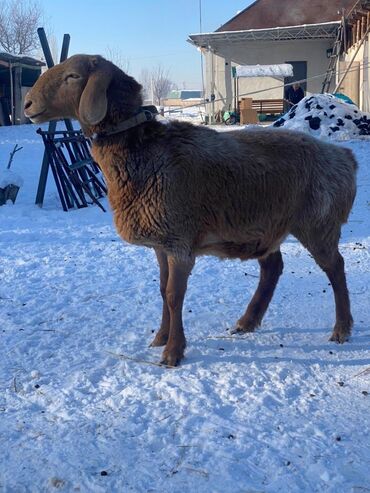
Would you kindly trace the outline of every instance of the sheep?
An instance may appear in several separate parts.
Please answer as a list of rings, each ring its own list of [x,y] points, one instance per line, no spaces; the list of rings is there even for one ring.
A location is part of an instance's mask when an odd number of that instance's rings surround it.
[[[92,138],[92,154],[106,176],[108,195],[118,233],[124,241],[154,249],[160,267],[160,290],[163,301],[161,325],[150,346],[164,346],[161,363],[175,367],[183,359],[186,342],[183,326],[182,311],[188,279],[198,255],[207,255],[242,260],[257,259],[260,266],[259,285],[244,314],[237,322],[234,333],[252,332],[259,326],[271,300],[283,267],[280,245],[290,233],[303,244],[329,278],[335,297],[336,319],[330,340],[342,343],[348,339],[353,323],[343,261],[338,246],[342,224],[347,221],[356,193],[356,162],[350,150],[341,148],[300,133],[277,129],[238,130],[222,133],[206,127],[175,121],[164,125],[142,109],[141,85],[102,56],[76,55],[50,69],[38,79],[25,98],[25,115],[35,123],[64,118],[77,118],[86,136]]]

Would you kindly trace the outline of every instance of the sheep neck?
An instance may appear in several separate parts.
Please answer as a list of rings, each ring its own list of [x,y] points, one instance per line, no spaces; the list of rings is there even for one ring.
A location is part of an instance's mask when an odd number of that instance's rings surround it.
[[[116,124],[106,125],[104,126],[104,130],[97,132],[93,132],[90,136],[91,140],[96,141],[100,141],[105,138],[113,135],[120,134],[126,131],[143,123],[151,121],[155,118],[155,114],[148,110],[143,107],[141,107],[139,112],[135,115],[124,120]]]

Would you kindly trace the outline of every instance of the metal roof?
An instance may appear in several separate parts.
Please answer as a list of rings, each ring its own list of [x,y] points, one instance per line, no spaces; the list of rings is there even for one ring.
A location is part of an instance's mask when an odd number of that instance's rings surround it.
[[[335,38],[340,21],[335,21],[326,23],[312,24],[308,24],[293,26],[262,29],[253,29],[237,31],[224,31],[208,33],[194,34],[189,35],[188,41],[198,47],[216,50],[218,46],[222,46],[226,43],[239,43],[245,41],[275,41],[298,40],[332,39]]]
[[[233,18],[229,20],[216,30],[217,32],[224,31],[235,31],[251,29],[262,29],[280,27],[315,24],[327,22],[335,22],[341,20],[343,9],[346,12],[352,7],[356,0],[257,0],[243,10],[237,13]]]
[[[166,98],[169,99],[180,99],[184,100],[192,98],[201,98],[202,96],[202,91],[200,90],[186,90],[182,89],[180,90],[173,90],[168,94]]]
[[[12,54],[5,52],[0,52],[0,61],[7,62],[7,63],[25,65],[31,67],[40,67],[45,66],[45,63],[42,61],[26,55],[18,55]]]

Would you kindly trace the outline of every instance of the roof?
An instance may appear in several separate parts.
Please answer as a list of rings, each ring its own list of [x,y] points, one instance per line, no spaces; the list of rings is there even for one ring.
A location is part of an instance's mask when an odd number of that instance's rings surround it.
[[[183,100],[195,98],[201,98],[202,96],[202,91],[200,90],[173,90],[168,94],[167,99],[181,99]]]
[[[12,54],[5,52],[0,52],[0,61],[2,61],[8,63],[26,65],[32,67],[39,67],[46,66],[44,62],[35,58],[25,55],[18,55]]]
[[[342,15],[342,10],[349,11],[357,0],[261,0],[257,0],[248,7],[239,13],[216,30],[215,32],[248,30],[253,29],[261,29],[309,24],[315,24],[339,21]]]
[[[237,43],[243,41],[282,41],[298,39],[331,39],[335,38],[340,21],[305,25],[298,25],[282,27],[259,29],[252,29],[237,31],[218,31],[211,33],[205,33],[189,35],[189,42],[201,48],[211,48],[216,52],[220,49],[225,42],[230,43]]]

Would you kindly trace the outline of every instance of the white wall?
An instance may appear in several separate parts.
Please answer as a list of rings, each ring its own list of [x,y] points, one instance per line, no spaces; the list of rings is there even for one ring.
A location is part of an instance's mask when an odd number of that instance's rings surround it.
[[[249,65],[262,64],[277,64],[289,61],[307,61],[307,78],[320,75],[319,78],[308,81],[307,86],[307,91],[313,93],[321,92],[324,76],[329,62],[326,53],[327,49],[332,48],[333,40],[293,40],[291,41],[248,41],[240,43],[227,43],[220,45],[217,56],[208,51],[205,55],[206,77],[206,97],[210,97],[212,90],[212,70],[214,75],[216,99],[222,98],[221,102],[215,104],[215,110],[226,108],[232,101],[233,81],[229,80],[231,76],[230,71],[231,64]],[[240,94],[273,87],[279,85],[279,81],[272,78],[246,78],[240,79],[239,88]],[[253,99],[274,99],[283,97],[283,89],[279,88],[253,95]]]
[[[370,34],[356,55],[358,44],[356,44],[345,54],[344,60],[347,66],[353,60],[354,62],[350,70],[352,70],[359,66],[359,89],[358,87],[359,95],[359,106],[362,111],[370,112],[370,69],[369,65],[370,55]],[[349,74],[346,78],[341,86],[345,88],[351,81],[353,74]]]

